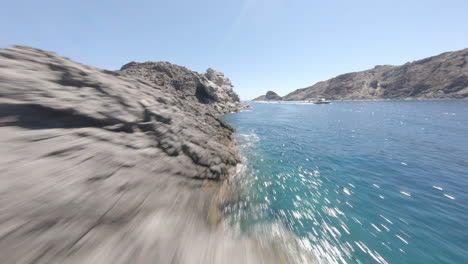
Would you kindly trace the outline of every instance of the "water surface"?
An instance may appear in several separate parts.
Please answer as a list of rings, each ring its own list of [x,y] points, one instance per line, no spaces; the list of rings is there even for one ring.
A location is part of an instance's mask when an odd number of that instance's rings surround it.
[[[225,120],[237,128],[237,137],[245,160],[246,168],[241,179],[242,190],[240,204],[229,218],[231,225],[249,234],[267,233],[274,234],[281,230],[293,233],[302,248],[313,253],[322,263],[468,263],[468,101],[382,101],[378,102],[336,102],[329,105],[252,103],[253,108],[240,113],[225,116]]]

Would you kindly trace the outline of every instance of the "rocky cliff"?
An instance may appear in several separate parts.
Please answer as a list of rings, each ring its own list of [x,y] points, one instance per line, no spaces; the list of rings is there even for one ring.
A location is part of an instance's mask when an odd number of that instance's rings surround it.
[[[215,114],[223,114],[238,111],[240,105],[238,96],[233,90],[233,86],[228,78],[225,77],[223,73],[214,70],[210,68],[205,73],[201,74],[188,70],[187,68],[171,64],[167,62],[150,62],[140,63],[132,62],[122,66],[121,71],[125,74],[142,78],[160,87],[169,89],[169,92],[190,103],[189,106],[196,102],[197,107],[202,106],[209,111]]]
[[[377,66],[372,69],[360,72],[349,73],[338,76],[329,80],[320,82],[309,87],[297,90],[283,97],[283,100],[307,100],[322,97],[337,100],[361,100],[384,99],[462,99],[468,97],[468,49],[458,51],[445,53],[435,56],[412,62],[399,66]]]
[[[222,73],[209,69],[206,73],[200,74],[179,66],[164,62],[129,63],[119,71],[109,71],[77,63],[54,53],[22,46],[0,50],[0,136],[0,263],[245,263],[276,262],[280,260],[275,252],[245,238],[234,239],[209,223],[216,222],[220,187],[235,171],[239,160],[232,138],[233,128],[217,117],[221,114],[239,110],[239,99],[232,89],[232,84]]]
[[[252,100],[255,101],[277,101],[282,100],[281,96],[272,91],[268,91],[265,95],[260,96]]]

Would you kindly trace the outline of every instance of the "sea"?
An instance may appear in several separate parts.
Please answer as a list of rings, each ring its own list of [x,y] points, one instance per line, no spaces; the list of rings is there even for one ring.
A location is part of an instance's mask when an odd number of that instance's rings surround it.
[[[236,137],[244,162],[241,170],[235,181],[240,190],[236,204],[232,206],[226,219],[231,227],[247,235],[281,244],[287,249],[299,247],[301,251],[313,255],[317,263],[468,263],[468,101],[376,101],[356,102],[333,102],[327,105],[318,105],[302,103],[249,103],[252,107],[241,112],[224,116],[224,120],[236,128]]]

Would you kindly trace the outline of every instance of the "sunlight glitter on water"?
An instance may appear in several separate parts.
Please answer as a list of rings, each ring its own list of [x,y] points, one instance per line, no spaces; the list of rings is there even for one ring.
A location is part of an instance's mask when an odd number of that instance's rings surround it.
[[[246,164],[241,201],[246,205],[229,217],[231,224],[250,234],[271,225],[294,235],[287,240],[294,240],[304,251],[314,254],[321,263],[441,263],[431,253],[436,252],[453,263],[460,263],[466,253],[458,246],[464,244],[462,233],[468,228],[459,227],[465,218],[466,204],[457,201],[467,201],[467,195],[459,191],[468,185],[460,176],[468,168],[461,157],[468,155],[463,147],[467,142],[463,138],[455,144],[450,141],[458,138],[460,125],[468,122],[457,120],[463,116],[444,115],[457,124],[445,131],[449,124],[430,126],[436,116],[430,109],[419,106],[399,115],[403,108],[417,103],[381,102],[377,103],[337,103],[327,108],[310,108],[304,105],[281,105],[264,104],[254,107],[252,112],[229,116],[227,120],[238,129],[238,139]],[[445,143],[434,148],[434,144],[443,139]],[[411,120],[410,113],[423,116]],[[424,115],[430,115],[432,120],[425,120]],[[355,136],[350,140],[349,131]],[[437,138],[425,138],[429,134]]]

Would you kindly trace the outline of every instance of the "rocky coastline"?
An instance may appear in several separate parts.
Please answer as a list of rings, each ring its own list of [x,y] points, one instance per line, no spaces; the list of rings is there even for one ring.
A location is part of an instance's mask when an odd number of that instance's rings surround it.
[[[238,111],[242,107],[230,81],[220,72],[210,69],[205,73],[198,73],[167,62],[128,63],[117,71],[105,70],[74,62],[55,53],[24,46],[16,46],[0,50],[0,187],[0,263],[280,263],[288,261],[278,251],[249,238],[229,235],[222,225],[210,224],[219,222],[219,206],[223,201],[227,180],[234,175],[240,160],[233,137],[234,129],[218,117],[224,114]]]
[[[298,89],[282,97],[278,96],[274,92],[268,91],[276,96],[272,97],[264,96],[257,97],[252,101],[308,101],[323,98],[341,101],[370,100],[429,100],[452,99],[468,99],[468,48],[459,51],[447,52],[434,56],[396,66],[390,65],[380,65],[368,70],[343,74],[302,89]]]

